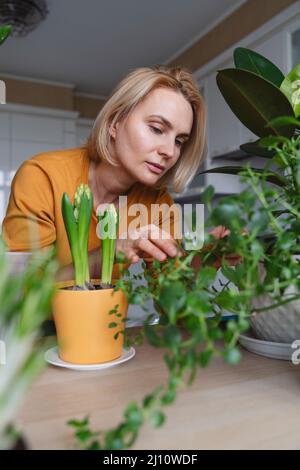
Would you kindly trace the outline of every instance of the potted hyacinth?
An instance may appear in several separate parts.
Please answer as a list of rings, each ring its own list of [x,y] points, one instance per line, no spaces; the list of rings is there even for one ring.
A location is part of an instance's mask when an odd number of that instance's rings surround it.
[[[241,145],[241,149],[248,154],[259,157],[264,163],[263,168],[255,168],[249,165],[241,166],[229,166],[210,169],[206,173],[241,174],[251,185],[256,197],[256,217],[259,221],[263,212],[267,210],[271,213],[264,220],[270,219],[270,224],[266,224],[265,233],[259,235],[262,246],[260,269],[260,284],[275,280],[278,288],[253,298],[253,305],[256,310],[251,317],[251,324],[256,336],[261,339],[278,342],[290,343],[300,336],[300,319],[298,294],[299,238],[299,216],[300,192],[299,168],[300,142],[300,64],[296,65],[286,76],[268,59],[252,50],[237,47],[234,52],[235,68],[218,71],[217,84],[225,100],[240,121],[257,136],[259,140]],[[279,300],[287,296],[295,300],[287,303]],[[267,312],[268,305],[274,305],[271,312]]]
[[[118,214],[114,205],[110,204],[103,212],[98,215],[98,227],[102,245],[102,265],[100,279],[90,279],[88,247],[89,232],[93,208],[93,195],[88,185],[81,184],[76,191],[73,205],[68,195],[64,193],[62,199],[62,213],[72,257],[75,275],[72,281],[59,283],[59,288],[54,298],[53,305],[53,312],[57,333],[60,357],[65,361],[77,364],[92,364],[105,362],[113,360],[121,356],[124,336],[124,323],[127,315],[128,303],[124,292],[116,288],[112,275],[116,246],[116,239],[118,224]]]

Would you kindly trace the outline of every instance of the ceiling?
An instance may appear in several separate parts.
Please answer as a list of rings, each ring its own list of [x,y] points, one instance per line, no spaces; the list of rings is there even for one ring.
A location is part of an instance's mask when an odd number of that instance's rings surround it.
[[[9,38],[0,48],[0,69],[1,73],[74,84],[78,92],[94,94],[104,97],[108,95],[116,83],[130,70],[140,66],[146,66],[167,62],[217,23],[221,19],[243,3],[241,0],[61,0],[48,0],[49,16],[32,32],[25,38]]]

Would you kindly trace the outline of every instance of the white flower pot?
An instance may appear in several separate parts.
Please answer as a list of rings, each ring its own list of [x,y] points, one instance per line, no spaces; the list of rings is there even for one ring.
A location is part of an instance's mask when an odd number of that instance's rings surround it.
[[[257,338],[269,341],[285,343],[291,343],[295,340],[300,338],[300,300],[296,300],[279,307],[263,312],[253,313],[250,319],[252,329]],[[264,295],[254,299],[252,303],[255,308],[262,308],[274,304],[274,300],[268,295]],[[295,288],[292,286],[286,289],[286,294],[295,294]],[[262,283],[264,278],[265,272],[263,265],[261,265],[261,277]]]

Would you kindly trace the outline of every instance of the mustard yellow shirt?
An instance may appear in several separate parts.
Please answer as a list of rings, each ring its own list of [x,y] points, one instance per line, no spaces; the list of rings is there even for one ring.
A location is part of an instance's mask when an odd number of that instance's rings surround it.
[[[13,178],[7,211],[3,223],[3,237],[10,251],[30,251],[38,245],[41,249],[56,243],[59,262],[64,266],[72,262],[71,254],[61,212],[61,201],[63,193],[67,193],[73,202],[76,189],[80,183],[88,184],[89,159],[84,148],[73,148],[73,149],[54,151],[39,154],[24,162],[20,167]],[[166,189],[156,190],[137,183],[132,186],[127,195],[127,204],[128,208],[133,204],[143,203],[149,210],[152,204],[167,204],[171,206],[174,202]],[[96,233],[97,217],[94,209],[90,228],[89,245],[89,250],[93,250],[102,244]],[[170,234],[174,236],[174,213],[170,211]],[[159,216],[155,223],[161,228],[163,217]],[[127,220],[128,224],[134,219],[133,215],[128,215]]]

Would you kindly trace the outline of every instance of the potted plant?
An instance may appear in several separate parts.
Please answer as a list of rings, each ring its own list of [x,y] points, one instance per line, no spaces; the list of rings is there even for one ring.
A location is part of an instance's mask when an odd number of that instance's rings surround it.
[[[149,286],[137,285],[135,279],[130,279],[130,288],[124,286],[129,302],[145,305],[150,297],[161,313],[159,324],[153,325],[145,324],[142,330],[127,340],[129,344],[139,344],[146,338],[154,348],[164,348],[164,361],[167,367],[167,375],[164,385],[158,385],[138,402],[132,402],[126,406],[121,423],[107,431],[91,430],[88,416],[70,421],[69,425],[74,428],[77,445],[85,449],[125,449],[131,447],[136,441],[144,423],[148,421],[155,427],[160,427],[166,419],[165,409],[174,402],[180,389],[191,384],[201,368],[207,367],[216,355],[233,365],[240,361],[241,355],[237,345],[241,333],[247,331],[254,312],[271,314],[274,309],[281,308],[300,299],[300,264],[295,258],[299,236],[299,226],[300,200],[296,196],[295,205],[291,208],[284,197],[284,186],[269,187],[268,182],[270,175],[268,166],[258,175],[248,166],[243,169],[243,181],[249,183],[241,193],[222,198],[214,208],[212,202],[214,190],[210,185],[201,196],[209,211],[206,225],[205,244],[201,250],[192,251],[177,259],[168,259],[164,262],[155,261],[150,269],[145,267],[144,274]],[[286,152],[300,162],[300,137],[285,140],[286,148],[277,142],[273,144],[275,152]],[[216,240],[209,232],[211,227],[226,225],[230,231],[227,235]],[[192,266],[194,255],[201,256],[202,268],[196,272]],[[221,266],[222,273],[227,280],[216,285],[217,265]],[[236,252],[241,257],[237,266],[230,266],[230,254]],[[261,306],[253,305],[253,298],[268,297],[267,301]],[[260,272],[262,260],[267,272],[262,283]],[[223,321],[223,313],[231,314],[229,321]],[[286,218],[277,212],[288,210]],[[283,204],[283,209],[278,209],[278,200]],[[266,239],[265,233],[271,234],[273,238]],[[119,279],[121,289],[125,279]],[[281,329],[281,322],[276,328]]]
[[[299,253],[300,227],[299,223],[300,205],[299,191],[300,177],[300,136],[294,135],[300,124],[288,100],[269,80],[259,77],[264,81],[262,97],[268,93],[267,109],[256,108],[248,97],[251,107],[236,105],[236,109],[243,113],[243,123],[248,122],[247,111],[249,111],[252,131],[258,114],[263,117],[257,130],[265,139],[243,146],[249,152],[263,156],[266,163],[264,168],[257,169],[250,166],[216,169],[210,171],[239,174],[246,186],[240,193],[220,199],[215,207],[212,202],[215,188],[209,186],[201,196],[201,202],[206,204],[209,214],[206,224],[205,243],[201,250],[192,251],[177,259],[168,259],[164,262],[154,261],[152,267],[143,271],[149,286],[134,285],[134,279],[130,279],[131,289],[127,289],[129,302],[144,305],[150,296],[161,314],[158,326],[145,324],[143,330],[129,340],[136,345],[146,338],[153,347],[165,349],[164,359],[168,372],[165,385],[157,386],[138,403],[133,401],[125,409],[122,422],[113,429],[102,431],[90,429],[89,418],[71,420],[69,424],[74,428],[76,441],[82,449],[122,449],[131,447],[136,441],[143,425],[148,419],[156,428],[162,425],[166,417],[164,408],[173,403],[180,388],[192,383],[200,368],[207,367],[216,355],[220,355],[228,362],[233,365],[240,360],[241,355],[237,345],[240,335],[248,329],[254,313],[268,317],[277,309],[285,308],[300,300],[300,264],[295,256]],[[224,225],[229,229],[217,240],[209,233],[211,228]],[[252,88],[253,72],[249,72],[247,83],[247,93],[258,94],[256,77]],[[246,93],[237,83],[233,87],[231,79],[229,98]],[[195,272],[191,263],[195,256],[201,257],[201,269]],[[240,256],[240,262],[235,266],[229,265],[232,252]],[[216,285],[218,266],[227,280]],[[277,331],[284,330],[284,321],[281,316],[276,327]],[[222,321],[223,313],[232,314],[227,322]],[[264,299],[259,306],[253,299]],[[279,100],[269,98],[273,92]],[[271,102],[275,105],[270,111],[268,107]],[[265,128],[272,118],[271,128]],[[283,108],[275,108],[281,101]],[[289,117],[278,119],[283,113]],[[269,61],[263,64],[269,70]],[[238,76],[245,77],[244,70]],[[294,334],[296,324],[293,316]]]
[[[277,280],[279,287],[286,281],[286,272],[297,272],[299,248],[298,225],[299,185],[298,169],[299,139],[300,123],[297,118],[300,114],[300,65],[295,66],[286,76],[271,62],[266,58],[249,49],[237,48],[234,52],[235,69],[219,70],[217,77],[219,89],[232,110],[244,125],[260,138],[256,141],[241,145],[241,149],[249,154],[258,156],[265,161],[264,168],[238,167],[239,166],[208,169],[207,173],[242,174],[251,181],[253,189],[257,196],[257,211],[261,210],[262,205],[272,207],[272,223],[268,224],[261,236],[264,241],[263,252],[260,267],[260,277],[261,283],[272,278]],[[252,327],[257,337],[266,340],[289,343],[300,337],[300,320],[299,301],[295,301],[283,306],[278,306],[265,314],[268,305],[272,304],[272,296],[270,292],[253,297],[253,305],[257,307],[251,318]],[[291,263],[278,254],[279,243],[283,243],[287,251],[287,257],[292,256]],[[297,288],[291,280],[284,292],[297,297]],[[288,239],[293,242],[285,243]],[[224,220],[224,225],[229,222]],[[280,293],[284,294],[281,287]],[[276,253],[277,259],[273,258]]]
[[[70,247],[74,267],[75,279],[68,282],[61,283],[53,301],[53,313],[57,334],[60,358],[65,361],[76,364],[92,364],[105,362],[113,360],[121,356],[124,337],[124,330],[128,304],[125,293],[114,286],[116,280],[112,280],[112,273],[115,256],[116,239],[118,224],[118,215],[114,205],[110,204],[103,213],[98,215],[98,226],[102,244],[102,262],[101,275],[99,279],[90,279],[88,252],[88,243],[89,231],[93,208],[93,196],[88,186],[81,184],[76,191],[73,204],[65,192],[62,198],[62,213]]]
[[[49,342],[42,338],[42,329],[43,323],[49,316],[51,304],[51,300],[55,290],[55,277],[58,266],[54,256],[54,249],[43,253],[34,253],[27,262],[23,269],[18,272],[13,272],[11,262],[4,243],[0,238],[0,301],[1,305],[0,326],[0,449],[25,448],[26,444],[19,432],[17,425],[16,416],[25,394],[32,382],[45,366],[44,353]]]

